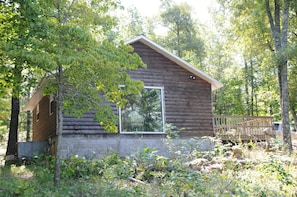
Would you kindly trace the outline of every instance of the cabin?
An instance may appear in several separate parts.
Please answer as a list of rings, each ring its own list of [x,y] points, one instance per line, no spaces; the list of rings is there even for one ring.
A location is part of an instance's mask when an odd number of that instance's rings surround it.
[[[144,81],[144,90],[138,95],[123,109],[119,109],[113,106],[114,112],[119,116],[118,129],[118,133],[112,133],[105,131],[99,123],[93,120],[93,114],[92,110],[80,118],[64,115],[64,120],[61,156],[66,157],[76,155],[88,158],[99,157],[109,152],[115,152],[123,156],[133,153],[146,147],[155,148],[158,150],[166,152],[168,148],[164,142],[168,133],[167,125],[172,125],[176,127],[179,135],[178,142],[190,139],[194,137],[211,136],[215,136],[214,123],[214,117],[212,109],[212,91],[221,88],[222,84],[213,78],[165,49],[151,40],[142,35],[125,42],[134,48],[134,52],[140,56],[147,67],[128,72],[133,79]],[[51,155],[56,153],[56,114],[54,97],[48,96],[43,96],[42,92],[43,88],[43,81],[39,85],[24,109],[32,111],[33,119],[33,142],[45,142],[49,145],[47,149]],[[201,148],[210,149],[211,143],[207,142]]]

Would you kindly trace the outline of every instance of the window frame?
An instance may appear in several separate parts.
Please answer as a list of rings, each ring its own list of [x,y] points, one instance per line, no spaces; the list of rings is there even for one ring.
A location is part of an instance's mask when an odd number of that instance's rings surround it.
[[[164,87],[160,86],[144,86],[144,89],[159,89],[161,92],[161,110],[162,116],[161,114],[162,120],[162,132],[144,131],[136,131],[138,132],[132,131],[127,131],[123,132],[122,129],[122,110],[120,106],[119,109],[119,133],[122,134],[164,134],[166,133],[165,128],[165,106],[164,91]]]

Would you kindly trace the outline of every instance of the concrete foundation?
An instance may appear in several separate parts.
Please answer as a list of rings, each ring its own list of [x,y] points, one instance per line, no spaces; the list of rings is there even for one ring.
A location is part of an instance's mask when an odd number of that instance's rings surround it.
[[[72,156],[84,157],[88,159],[99,159],[103,156],[113,153],[117,153],[121,156],[130,156],[146,148],[155,149],[161,155],[168,156],[177,154],[190,152],[195,149],[202,151],[210,150],[213,149],[214,143],[207,139],[198,138],[168,139],[166,137],[154,136],[140,136],[128,135],[108,136],[80,135],[66,135],[68,136],[63,136],[61,144],[61,156],[64,158],[68,158]]]
[[[48,141],[40,141],[36,142],[18,142],[18,157],[19,159],[26,158],[32,158],[37,155],[44,154],[48,154],[49,148],[49,146]]]

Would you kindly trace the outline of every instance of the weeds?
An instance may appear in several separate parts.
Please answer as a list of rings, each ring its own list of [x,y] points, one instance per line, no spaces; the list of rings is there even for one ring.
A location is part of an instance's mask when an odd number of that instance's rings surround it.
[[[236,159],[232,157],[232,147],[215,140],[216,145],[212,151],[208,152],[198,150],[201,143],[198,139],[192,139],[190,149],[179,148],[172,144],[172,150],[180,152],[172,157],[165,157],[161,155],[154,149],[146,148],[134,155],[129,157],[121,158],[117,154],[113,153],[106,156],[99,160],[90,160],[74,156],[61,162],[61,184],[56,189],[53,185],[54,157],[41,155],[32,160],[29,165],[2,167],[0,170],[1,175],[0,184],[0,196],[102,196],[174,196],[277,196],[295,196],[297,191],[296,186],[297,167],[293,162],[282,162],[282,156],[277,153],[266,152],[258,148],[256,144],[251,143],[246,146],[242,144],[237,145],[244,153],[243,159]],[[219,170],[210,170],[206,172],[186,165],[186,163],[195,159],[201,159],[206,162],[203,167],[209,167],[212,165],[219,164],[224,167]]]

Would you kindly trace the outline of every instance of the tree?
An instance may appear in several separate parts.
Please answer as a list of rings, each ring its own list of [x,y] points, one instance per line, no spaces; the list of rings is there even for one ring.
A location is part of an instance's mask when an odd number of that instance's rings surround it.
[[[289,47],[289,54],[288,56],[291,60],[289,66],[289,71],[290,69],[289,76],[289,99],[290,111],[292,115],[294,122],[295,126],[295,130],[297,127],[297,116],[296,112],[297,108],[297,94],[296,90],[297,86],[296,73],[297,75],[297,66],[296,62],[297,58],[297,52],[296,48],[293,44],[292,47]],[[292,0],[291,5],[292,13],[296,13],[290,19],[291,19],[289,28],[289,32],[292,32],[291,36],[288,37],[290,43],[295,43],[297,42],[297,34],[296,30],[297,26],[296,27],[297,21],[297,14],[296,16],[297,6],[297,2]]]
[[[11,8],[7,6],[2,2],[0,5],[1,7],[1,17],[2,21],[0,29],[1,33],[1,43],[10,37],[8,32],[6,32],[6,28],[8,28],[12,29],[12,24],[9,20],[15,17],[15,16]],[[11,66],[8,62],[7,58],[5,58],[3,54],[3,50],[1,50],[1,77],[2,75],[1,86],[2,84],[1,92],[5,91],[4,87],[9,88],[13,83],[12,78],[15,76],[13,75],[17,72],[11,73],[11,75],[5,76],[6,70],[10,70]],[[16,121],[10,121],[10,125],[9,138],[6,154],[7,155],[11,155],[13,156],[13,158],[16,153],[16,146],[13,145],[16,144],[17,140],[17,131],[16,129],[18,125],[18,119],[14,119]],[[18,98],[17,91],[13,91],[13,95],[11,101],[11,120],[18,115],[19,108],[18,103]],[[6,24],[5,27],[3,24]],[[15,81],[14,84],[16,83]]]
[[[136,7],[129,7],[127,10],[127,15],[123,15],[120,20],[120,28],[119,33],[120,37],[124,40],[128,40],[134,38],[132,37],[138,36],[144,33],[145,33],[145,26],[144,19],[139,12]]]
[[[278,0],[274,0],[274,6],[271,8],[269,0],[265,0],[265,6],[271,30],[271,32],[274,42],[276,58],[276,64],[278,71],[278,76],[280,92],[281,108],[282,112],[283,140],[286,147],[292,153],[292,145],[290,129],[289,114],[289,104],[288,81],[288,60],[286,52],[288,45],[288,30],[290,2],[289,0],[284,0],[282,1]],[[273,18],[272,12],[275,14]],[[280,11],[282,7],[282,12]],[[282,19],[282,24],[280,23]]]
[[[36,71],[36,66],[46,74],[47,78],[45,93],[56,95],[58,120],[57,127],[57,149],[55,175],[54,184],[58,184],[60,180],[60,145],[62,140],[63,122],[62,111],[79,117],[87,111],[92,109],[96,111],[94,119],[98,120],[108,131],[116,131],[116,117],[108,103],[113,102],[122,107],[126,102],[123,95],[137,93],[143,88],[142,82],[132,80],[125,71],[137,68],[144,65],[139,56],[133,53],[133,49],[122,42],[118,43],[113,43],[108,36],[115,24],[115,19],[108,14],[111,9],[116,9],[118,5],[116,1],[110,0],[73,0],[35,1],[17,1],[5,2],[0,5],[12,10],[13,16],[6,18],[1,27],[1,35],[10,35],[1,40],[1,60],[7,64],[0,70],[12,78],[6,81],[13,90],[13,101],[14,117],[10,119],[13,124],[10,133],[12,137],[9,138],[10,144],[8,149],[13,148],[8,154],[15,154],[16,148],[19,106],[19,94],[24,80],[30,76],[28,71]],[[120,90],[120,85],[125,85],[125,91]],[[28,87],[33,84],[28,82]]]
[[[161,18],[162,25],[168,29],[167,35],[162,39],[163,45],[169,49],[169,50],[174,52],[177,56],[191,62],[199,63],[201,64],[206,54],[205,53],[204,43],[202,39],[198,36],[198,29],[191,15],[191,9],[189,5],[185,3],[177,4],[172,4],[169,2],[164,3],[160,14]]]
[[[54,182],[56,186],[60,181],[60,162],[61,154],[59,150],[63,139],[63,112],[79,117],[87,111],[92,109],[96,111],[94,119],[100,122],[106,130],[113,132],[117,130],[116,124],[117,120],[116,116],[112,111],[109,102],[113,102],[122,107],[125,103],[124,95],[128,94],[137,93],[143,88],[142,82],[132,80],[125,71],[136,69],[140,66],[144,66],[139,56],[133,53],[133,49],[122,42],[117,44],[112,42],[107,39],[107,34],[111,30],[115,23],[114,19],[108,13],[110,9],[115,9],[118,5],[115,1],[111,0],[77,1],[68,1],[57,0],[53,1],[38,1],[43,13],[40,17],[47,19],[43,25],[46,30],[43,32],[45,36],[40,40],[34,40],[37,47],[31,52],[38,54],[40,58],[36,59],[33,53],[30,60],[42,65],[49,75],[45,89],[45,94],[55,94],[57,109],[57,149]],[[121,84],[125,86],[125,92],[120,88]]]
[[[279,89],[283,126],[283,136],[284,146],[290,151],[292,151],[292,146],[289,125],[289,114],[288,85],[288,81],[287,77],[288,73],[288,30],[289,10],[290,8],[289,1],[285,0],[284,1],[276,0],[274,1],[266,0],[264,1],[220,1],[224,7],[229,9],[229,13],[233,16],[231,22],[236,28],[233,29],[234,35],[236,35],[236,42],[242,41],[244,48],[245,61],[249,62],[257,60],[258,67],[265,65],[265,69],[262,70],[265,81],[261,82],[262,85],[269,84],[266,90],[271,91],[272,83],[274,81],[266,77],[267,71],[272,70],[270,76],[277,70]],[[274,54],[273,63],[267,64],[268,63],[267,59],[270,59],[271,54]],[[274,69],[269,68],[272,64]],[[273,7],[269,4],[273,2]],[[261,57],[260,54],[266,55]],[[254,65],[253,70],[256,68]]]
[[[1,51],[0,55],[2,65],[0,70],[1,74],[5,76],[3,80],[1,81],[4,87],[11,89],[11,113],[9,129],[9,136],[6,154],[7,158],[15,159],[13,158],[17,153],[18,129],[19,124],[20,102],[20,97],[21,93],[26,92],[36,77],[29,75],[24,78],[24,72],[32,71],[33,68],[27,60],[32,43],[31,41],[33,37],[37,37],[32,32],[36,31],[36,25],[33,24],[39,22],[38,15],[38,10],[34,10],[34,4],[30,1],[16,1],[1,1],[0,5],[2,13],[0,30],[1,40],[0,38],[1,46]]]

